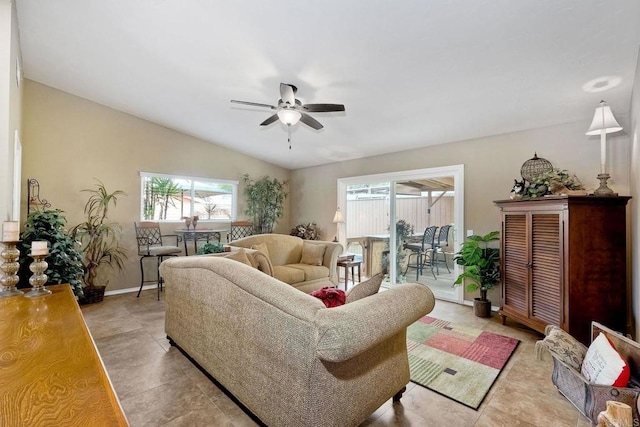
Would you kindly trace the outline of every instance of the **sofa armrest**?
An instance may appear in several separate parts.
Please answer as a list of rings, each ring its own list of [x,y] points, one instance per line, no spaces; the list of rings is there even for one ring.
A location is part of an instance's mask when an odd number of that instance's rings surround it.
[[[326,246],[325,253],[323,259],[323,265],[329,269],[329,280],[335,285],[337,285],[339,280],[338,276],[337,265],[337,260],[339,256],[343,251],[343,248],[341,244],[336,242],[320,241],[308,241],[308,243],[315,244],[322,244]]]
[[[315,322],[319,333],[317,349],[318,357],[322,360],[333,362],[341,362],[349,359],[386,340],[400,333],[405,333],[408,326],[433,310],[435,302],[433,294],[428,287],[418,284],[406,284],[401,287],[388,290],[336,308],[319,310]]]

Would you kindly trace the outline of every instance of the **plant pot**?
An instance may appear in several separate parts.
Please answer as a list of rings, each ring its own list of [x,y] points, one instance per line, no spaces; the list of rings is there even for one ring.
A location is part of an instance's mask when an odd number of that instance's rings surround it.
[[[474,308],[474,315],[477,317],[486,318],[491,317],[491,300],[485,300],[478,298],[474,298],[473,306]]]
[[[92,287],[87,287],[83,288],[84,297],[79,298],[79,304],[83,305],[95,303],[103,301],[106,286],[96,286]]]

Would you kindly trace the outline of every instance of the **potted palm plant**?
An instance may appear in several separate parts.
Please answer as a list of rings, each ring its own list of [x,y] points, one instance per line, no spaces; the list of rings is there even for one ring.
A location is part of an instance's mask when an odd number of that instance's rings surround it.
[[[71,234],[82,245],[84,272],[84,298],[79,299],[81,303],[92,303],[102,301],[105,289],[108,284],[108,280],[103,279],[100,275],[104,268],[121,270],[124,266],[124,262],[126,258],[126,250],[120,245],[121,225],[108,219],[108,213],[111,205],[116,206],[118,197],[126,194],[119,190],[109,193],[102,182],[98,181],[95,189],[82,190],[91,194],[84,207],[85,221],[77,225],[71,230]]]
[[[490,317],[491,303],[487,298],[487,291],[497,285],[500,280],[499,253],[499,249],[490,246],[491,242],[499,240],[499,231],[494,231],[482,236],[475,235],[468,237],[468,240],[461,245],[460,251],[455,254],[454,260],[457,264],[465,267],[465,271],[457,277],[453,285],[461,285],[466,282],[468,291],[480,290],[480,298],[474,298],[474,314],[479,317]]]

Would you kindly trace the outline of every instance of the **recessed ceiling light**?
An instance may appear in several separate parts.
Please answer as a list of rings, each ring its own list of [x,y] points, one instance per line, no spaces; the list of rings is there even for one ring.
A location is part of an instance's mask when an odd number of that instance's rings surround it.
[[[591,80],[583,85],[582,88],[585,92],[593,93],[602,92],[613,88],[619,85],[622,81],[621,77],[617,76],[604,76]]]

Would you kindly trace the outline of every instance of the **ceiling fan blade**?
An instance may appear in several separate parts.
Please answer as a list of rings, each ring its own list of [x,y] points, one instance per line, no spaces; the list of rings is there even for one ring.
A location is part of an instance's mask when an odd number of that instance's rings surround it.
[[[235,100],[231,100],[232,103],[236,103],[246,105],[261,107],[264,107],[272,109],[276,109],[277,107],[271,105],[259,103],[243,101]]]
[[[274,114],[268,118],[259,125],[261,126],[266,126],[278,120],[278,115],[276,114]]]
[[[285,103],[291,105],[295,105],[295,93],[298,89],[294,86],[289,84],[280,83],[280,88],[281,100]]]
[[[301,116],[300,121],[311,127],[316,130],[319,130],[323,128],[323,125],[320,123],[315,119],[309,115],[303,112],[301,112]]]
[[[341,111],[345,111],[345,106],[341,104],[306,104],[302,106],[303,110],[310,112],[328,112]]]

